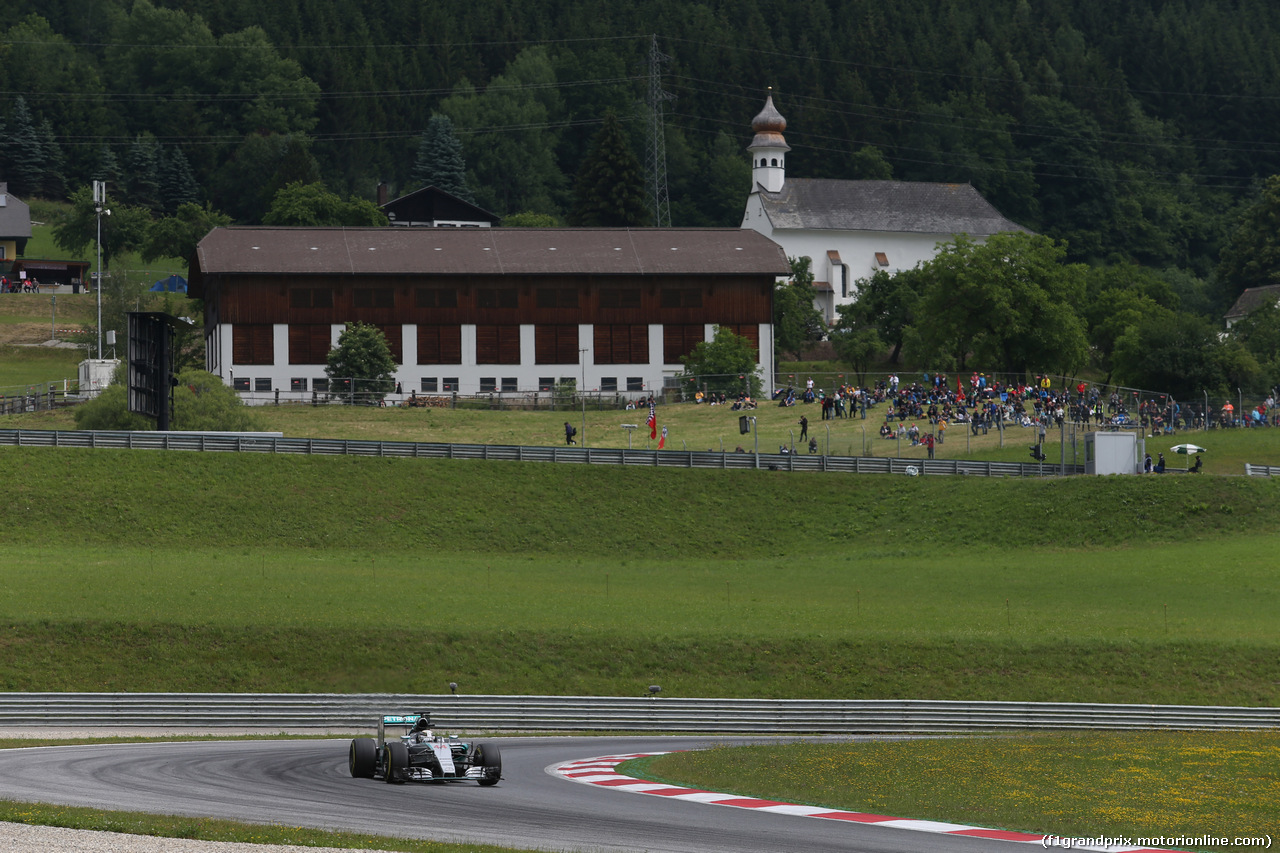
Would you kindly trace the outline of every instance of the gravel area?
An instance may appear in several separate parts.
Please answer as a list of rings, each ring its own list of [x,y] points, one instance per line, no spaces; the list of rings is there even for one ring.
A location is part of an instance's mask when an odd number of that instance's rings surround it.
[[[62,853],[305,853],[337,853],[338,848],[322,848],[287,845],[263,845],[243,843],[200,841],[37,826],[0,822],[0,853],[27,853],[31,851],[58,851]]]

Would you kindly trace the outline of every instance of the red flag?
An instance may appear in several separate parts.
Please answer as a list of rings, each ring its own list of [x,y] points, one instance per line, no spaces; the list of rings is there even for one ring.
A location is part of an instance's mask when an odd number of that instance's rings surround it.
[[[656,438],[657,436],[655,404],[651,402],[649,408],[649,414],[647,422],[647,425],[650,429],[650,439]]]
[[[665,425],[662,429],[662,436],[659,441],[658,448],[659,450],[663,449],[667,435],[667,428]]]

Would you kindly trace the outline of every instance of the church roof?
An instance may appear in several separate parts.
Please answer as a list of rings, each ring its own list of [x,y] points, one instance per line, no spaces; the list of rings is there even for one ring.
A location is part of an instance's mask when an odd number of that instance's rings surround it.
[[[1029,230],[1004,217],[969,184],[910,182],[882,180],[859,181],[788,178],[780,192],[770,193],[757,186],[757,194],[774,229],[864,231],[939,234],[966,234],[980,238],[1003,232]]]
[[[785,118],[780,114],[774,105],[770,94],[761,112],[752,120],[752,128],[755,134],[748,150],[764,147],[779,148],[790,151],[782,134],[787,125]]]
[[[1268,304],[1280,304],[1280,285],[1270,285],[1260,287],[1244,289],[1225,316],[1227,320],[1232,321],[1240,319],[1261,308]]]

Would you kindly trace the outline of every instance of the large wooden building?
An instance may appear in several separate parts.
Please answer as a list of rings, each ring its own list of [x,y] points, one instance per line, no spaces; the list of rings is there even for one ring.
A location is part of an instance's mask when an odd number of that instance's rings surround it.
[[[382,328],[398,366],[397,379],[404,395],[547,391],[562,380],[583,384],[588,391],[638,395],[658,391],[683,368],[680,359],[722,325],[754,341],[765,376],[772,375],[772,296],[775,279],[790,272],[781,247],[763,235],[744,229],[312,228],[229,227],[214,229],[200,243],[190,265],[189,294],[204,300],[207,368],[252,400],[303,398],[329,390],[325,358],[348,322],[370,323]]]

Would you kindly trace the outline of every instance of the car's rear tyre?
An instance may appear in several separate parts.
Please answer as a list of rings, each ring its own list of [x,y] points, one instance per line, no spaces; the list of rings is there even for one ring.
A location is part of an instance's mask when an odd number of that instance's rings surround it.
[[[375,741],[371,738],[358,738],[352,740],[349,755],[349,765],[351,776],[355,778],[374,778],[377,760],[377,749]]]
[[[404,773],[408,766],[408,756],[407,749],[403,743],[397,742],[387,742],[385,752],[385,781],[392,784],[398,784],[404,782]]]
[[[480,786],[489,786],[496,785],[501,777],[502,762],[500,749],[497,745],[489,743],[476,744],[473,762],[473,766],[480,766],[484,768],[484,775],[477,781]]]

